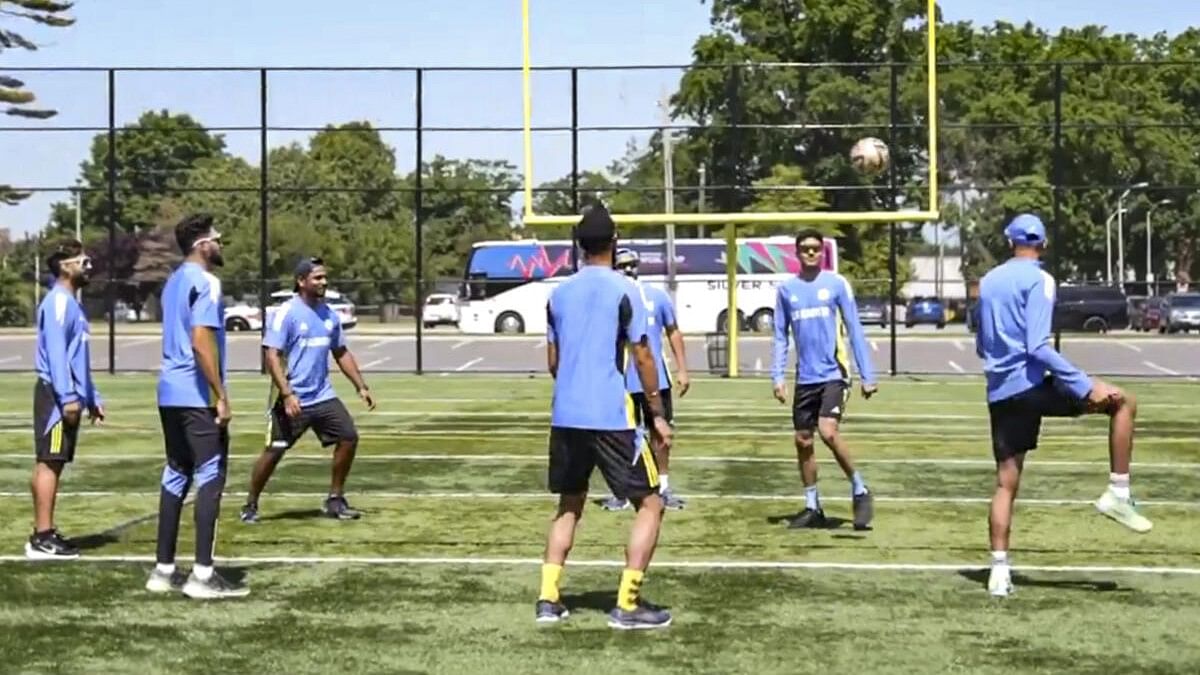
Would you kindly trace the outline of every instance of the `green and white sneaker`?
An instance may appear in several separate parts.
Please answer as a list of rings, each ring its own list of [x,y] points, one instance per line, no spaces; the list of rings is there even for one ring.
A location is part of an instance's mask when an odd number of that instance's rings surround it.
[[[1131,498],[1122,498],[1117,496],[1110,487],[1105,492],[1095,503],[1097,511],[1136,532],[1143,533],[1149,532],[1152,528],[1152,522],[1137,512],[1135,501]]]
[[[1007,597],[1014,592],[1014,586],[1011,579],[1011,568],[1007,565],[992,565],[988,582],[988,591],[991,596],[996,597]]]

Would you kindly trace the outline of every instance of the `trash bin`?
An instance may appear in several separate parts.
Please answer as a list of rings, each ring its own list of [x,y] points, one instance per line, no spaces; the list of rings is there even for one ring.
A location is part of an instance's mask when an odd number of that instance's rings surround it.
[[[706,343],[707,362],[710,374],[718,374],[725,375],[728,371],[728,334],[724,333],[707,333],[705,337]]]

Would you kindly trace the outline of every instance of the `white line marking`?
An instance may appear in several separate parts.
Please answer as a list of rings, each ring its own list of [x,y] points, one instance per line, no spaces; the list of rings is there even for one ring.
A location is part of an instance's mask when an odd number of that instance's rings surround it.
[[[483,357],[478,357],[462,365],[455,369],[456,372],[461,372],[466,370],[481,362],[483,359]]]
[[[1148,367],[1163,373],[1167,375],[1176,376],[1180,375],[1180,373],[1174,370],[1167,368],[1163,367],[1152,362],[1147,360],[1142,362]]]
[[[870,340],[870,345],[873,351],[878,352],[879,350],[878,344],[875,340]]]
[[[160,342],[160,337],[152,337],[148,338],[144,338],[128,341],[118,341],[118,347],[122,349],[134,347],[146,344]]]
[[[386,338],[381,340],[374,342],[366,347],[367,351],[373,350],[394,341],[394,338]]]
[[[533,343],[533,348],[536,350],[544,349],[546,345],[545,341],[539,340]]]
[[[454,453],[395,453],[363,454],[359,452],[354,461],[454,461],[501,462],[524,461],[534,463],[545,463],[545,454],[513,453],[458,454]],[[874,465],[902,465],[969,466],[994,467],[995,461],[990,459],[948,458],[917,458],[855,459],[856,463]],[[715,463],[780,464],[795,465],[795,458],[777,457],[702,456],[681,455],[671,460],[678,463]],[[106,461],[154,460],[157,464],[163,461],[162,453],[114,453],[88,456],[76,459],[76,464],[88,464]],[[1036,460],[1031,458],[1026,461],[1026,467],[1094,467],[1109,466],[1108,460]],[[1139,469],[1200,470],[1200,462],[1133,462],[1132,466]],[[305,461],[330,461],[329,453],[287,453],[287,459]],[[25,453],[0,453],[0,460],[27,461],[29,456]],[[261,455],[254,453],[233,453],[228,456],[233,459],[256,459]],[[817,463],[835,465],[836,459],[820,457]]]
[[[7,357],[0,359],[0,363],[6,363],[18,361],[23,358],[19,355],[15,355],[13,356]]]
[[[451,346],[451,350],[457,350],[465,346],[472,344],[474,342],[471,340],[463,340]]]
[[[557,496],[547,492],[528,492],[514,493],[492,492],[358,492],[352,494],[360,499],[413,499],[452,500],[477,499],[510,500],[538,500],[555,501]],[[875,502],[901,504],[943,504],[958,505],[991,504],[991,497],[892,497],[876,495]],[[687,499],[771,502],[782,501],[797,502],[805,499],[803,494],[788,495],[780,494],[703,494],[687,493]],[[160,492],[82,491],[72,492],[59,492],[59,497],[95,498],[99,497],[120,498],[159,498]],[[1024,505],[1056,507],[1094,506],[1094,500],[1084,499],[1038,499],[1020,498],[1020,503]],[[1200,508],[1200,502],[1172,500],[1139,500],[1138,504],[1182,508]],[[314,499],[328,496],[328,492],[282,492],[269,495],[273,499]],[[28,498],[28,491],[0,492],[1,498]],[[823,496],[821,500],[836,502],[851,502],[851,497]],[[224,492],[225,497],[245,497],[247,492]]]
[[[958,351],[962,352],[966,351],[963,341],[959,340],[953,340],[953,344]]]
[[[950,367],[954,370],[959,373],[965,373],[965,369],[954,361],[949,359],[947,362]]]
[[[1113,341],[1117,344],[1130,350],[1139,353],[1141,353],[1143,350],[1135,344],[1127,342],[1121,341]]]
[[[870,563],[802,561],[721,560],[672,561],[654,560],[654,569],[764,570],[828,570],[918,572],[957,572],[989,569],[986,565],[974,563]],[[324,564],[395,565],[531,566],[544,564],[541,558],[455,557],[378,557],[342,556],[215,556],[215,560],[222,563],[300,565]],[[1013,565],[1012,570],[1023,572],[1090,574],[1183,575],[1191,576],[1200,575],[1199,567],[1085,565]],[[148,555],[94,555],[84,554],[75,563],[153,563],[156,557]],[[624,567],[627,562],[619,560],[571,559],[571,567]],[[44,561],[31,561],[23,555],[0,555],[0,562],[21,563],[38,563]]]
[[[361,368],[362,370],[366,370],[383,364],[390,360],[393,358],[389,356],[378,359],[365,364]]]
[[[762,371],[762,361],[761,357],[755,358],[754,367],[754,371]]]

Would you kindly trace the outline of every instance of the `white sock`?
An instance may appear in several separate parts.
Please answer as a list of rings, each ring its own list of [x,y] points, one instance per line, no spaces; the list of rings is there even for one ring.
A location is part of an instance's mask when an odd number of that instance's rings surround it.
[[[174,563],[157,563],[155,568],[158,573],[164,575],[170,575],[174,574],[176,567]]]
[[[192,573],[201,581],[207,581],[213,576],[213,567],[196,564],[193,567]]]
[[[1110,488],[1116,497],[1123,499],[1128,499],[1131,497],[1130,486],[1130,479],[1129,474],[1110,473]]]
[[[669,491],[669,482],[667,474],[660,474],[660,492],[663,493]]]
[[[1008,567],[1008,555],[1007,551],[1001,551],[993,550],[991,553],[993,566],[997,566]]]

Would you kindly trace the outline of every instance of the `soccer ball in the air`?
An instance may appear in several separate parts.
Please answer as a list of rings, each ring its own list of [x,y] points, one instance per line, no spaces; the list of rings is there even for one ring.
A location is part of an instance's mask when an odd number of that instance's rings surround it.
[[[865,174],[872,175],[883,171],[888,167],[890,156],[888,145],[876,137],[865,137],[856,142],[850,152],[850,160],[855,169]]]

